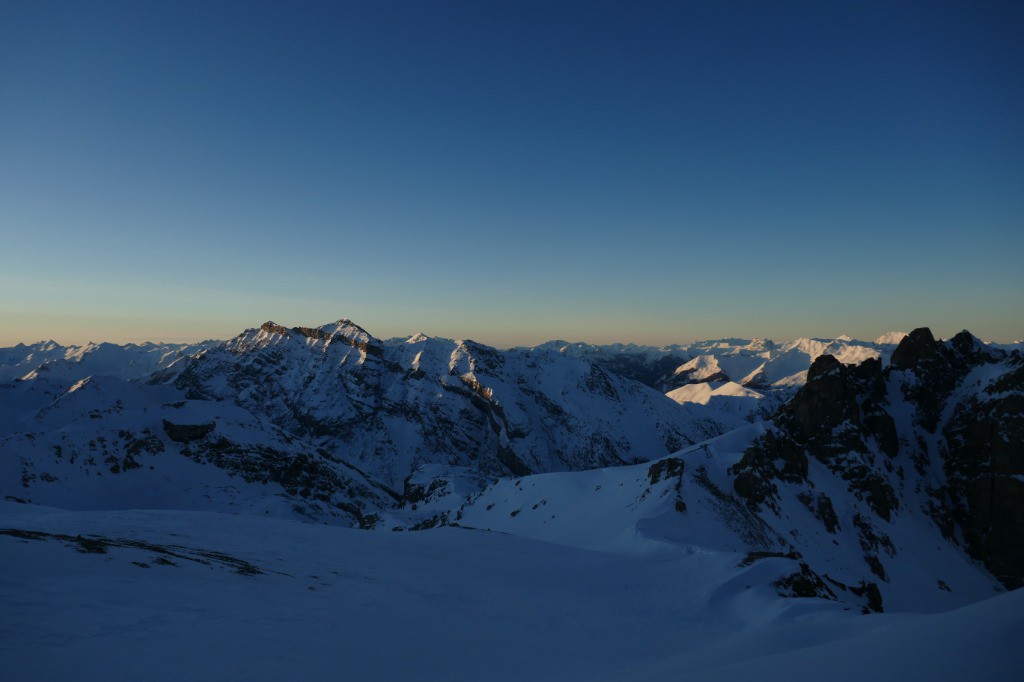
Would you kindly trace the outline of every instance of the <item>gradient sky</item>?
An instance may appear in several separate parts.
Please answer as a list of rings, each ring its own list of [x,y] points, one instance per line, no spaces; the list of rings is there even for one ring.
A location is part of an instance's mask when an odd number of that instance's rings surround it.
[[[725,336],[875,336],[885,331],[927,325],[944,337],[966,327],[983,338],[1009,342],[1024,335],[1024,4],[1016,2],[417,2],[33,2],[0,2],[0,346],[52,337],[58,341],[226,338],[268,319],[290,325],[316,325],[347,316],[381,337],[423,332],[504,346],[550,339],[666,343]]]

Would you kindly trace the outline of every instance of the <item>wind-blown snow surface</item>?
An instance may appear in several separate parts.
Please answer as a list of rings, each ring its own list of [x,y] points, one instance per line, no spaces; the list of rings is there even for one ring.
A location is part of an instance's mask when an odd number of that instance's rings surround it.
[[[75,513],[0,502],[0,528],[21,530],[0,535],[0,678],[42,680],[325,679],[512,680],[715,680],[755,678],[767,682],[815,673],[835,680],[998,680],[1012,678],[1024,662],[1024,591],[1002,594],[968,607],[937,614],[861,615],[821,600],[781,600],[761,583],[780,569],[769,560],[738,568],[742,554],[675,550],[662,546],[627,552],[601,552],[458,527],[418,533],[371,533],[343,528],[216,513],[141,511]]]

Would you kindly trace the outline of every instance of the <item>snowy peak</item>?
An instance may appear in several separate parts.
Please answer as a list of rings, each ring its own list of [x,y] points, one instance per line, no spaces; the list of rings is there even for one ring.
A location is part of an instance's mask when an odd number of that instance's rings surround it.
[[[948,341],[937,341],[929,328],[917,328],[904,338],[893,352],[891,362],[893,368],[944,377],[947,383],[967,371],[970,366],[982,363],[995,361],[1006,357],[1005,351],[985,344],[967,330],[962,331]]]
[[[745,415],[694,404],[683,409],[654,390],[631,381],[586,357],[521,349],[504,351],[469,340],[454,340],[423,336],[380,341],[348,320],[312,329],[268,323],[191,359],[175,374],[161,377],[193,400],[231,401],[301,438],[310,440],[393,488],[421,466],[435,464],[473,467],[488,476],[577,469],[644,461],[743,423]]]
[[[893,331],[885,333],[874,339],[873,343],[880,346],[897,345],[901,342],[903,338],[907,336],[907,332]]]
[[[289,328],[271,321],[266,322],[256,330],[248,330],[234,340],[234,346],[239,349],[254,348],[280,344],[288,339],[294,339],[304,344],[325,348],[334,342],[357,349],[362,353],[379,358],[383,356],[383,343],[371,335],[366,330],[347,319],[343,319],[317,327],[298,326]]]
[[[723,382],[732,380],[722,368],[718,358],[712,355],[703,355],[689,361],[678,367],[672,375],[672,379],[676,382],[685,384],[703,382]]]
[[[792,391],[805,383],[807,371],[814,359],[823,355],[831,355],[844,364],[856,364],[870,358],[885,357],[888,353],[870,343],[856,341],[844,335],[833,339],[803,338],[782,344],[760,339],[748,342],[744,340],[728,340],[706,344],[691,362],[679,368],[669,380],[670,386],[701,381],[735,381],[742,385],[761,390]],[[691,347],[691,354],[698,350]]]
[[[319,330],[332,336],[340,336],[349,340],[354,343],[381,345],[380,340],[373,336],[363,328],[346,318],[342,318],[333,323],[323,325],[317,328]]]
[[[995,360],[1006,355],[1000,348],[993,348],[986,344],[967,330],[963,330],[950,339],[949,344],[952,349],[969,363],[974,364],[981,362]]]
[[[870,358],[879,358],[885,363],[906,333],[889,332],[872,341],[860,341],[844,335],[832,338],[802,338],[782,343],[765,338],[725,338],[659,347],[624,344],[597,345],[554,340],[523,350],[534,353],[555,352],[589,359],[618,374],[665,392],[693,383],[732,381],[754,389],[790,395],[805,383],[807,370],[814,359],[824,354],[833,355],[844,364],[856,364]]]
[[[930,329],[924,327],[915,329],[902,339],[892,355],[891,362],[892,366],[899,369],[911,369],[919,365],[923,362],[933,362],[941,358],[942,354]]]
[[[743,415],[752,420],[756,416],[762,414],[762,403],[770,403],[763,394],[734,382],[726,382],[719,384],[703,383],[688,384],[667,393],[667,397],[682,405],[691,404],[707,406],[721,412],[730,412]]]
[[[291,330],[285,326],[277,324],[273,321],[268,320],[261,325],[258,330],[266,334],[277,335],[286,337],[291,335]],[[254,330],[247,330],[238,336],[243,336]]]
[[[841,336],[834,339],[801,338],[782,347],[784,352],[791,351],[802,353],[813,360],[821,355],[827,354],[835,356],[839,361],[845,364],[857,364],[869,358],[877,358],[881,356],[881,351],[869,343],[853,340],[846,336]]]

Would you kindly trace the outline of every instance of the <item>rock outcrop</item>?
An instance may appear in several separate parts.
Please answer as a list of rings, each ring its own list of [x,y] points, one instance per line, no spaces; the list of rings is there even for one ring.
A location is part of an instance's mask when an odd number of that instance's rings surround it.
[[[754,509],[780,511],[780,485],[805,487],[798,497],[832,533],[840,525],[829,498],[815,491],[807,479],[809,458],[814,458],[847,483],[849,492],[865,502],[877,520],[860,515],[855,520],[867,561],[874,574],[885,579],[881,557],[893,551],[883,528],[917,490],[927,493],[923,507],[950,540],[958,541],[1008,587],[1024,586],[1024,360],[987,347],[965,330],[948,341],[937,341],[928,328],[918,328],[902,339],[886,369],[874,358],[857,365],[844,365],[826,354],[813,361],[805,386],[773,416],[774,428],[756,440],[730,472],[734,477],[734,491]],[[909,421],[898,426],[894,415],[909,415]]]

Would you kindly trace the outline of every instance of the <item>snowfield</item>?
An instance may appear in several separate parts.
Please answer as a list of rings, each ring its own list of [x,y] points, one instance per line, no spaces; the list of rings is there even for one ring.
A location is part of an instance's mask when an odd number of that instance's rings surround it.
[[[831,601],[779,599],[772,591],[756,587],[760,572],[778,570],[762,561],[738,570],[743,553],[662,549],[645,552],[601,552],[466,528],[444,528],[418,533],[367,532],[337,527],[216,513],[156,511],[71,512],[3,502],[0,508],[0,601],[0,675],[11,680],[353,679],[488,680],[729,680],[752,674],[765,681],[817,675],[838,680],[992,680],[1012,678],[1024,662],[1024,592],[1005,593],[957,610],[927,615],[909,613],[861,615]]]

